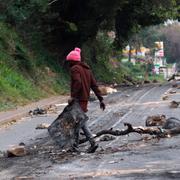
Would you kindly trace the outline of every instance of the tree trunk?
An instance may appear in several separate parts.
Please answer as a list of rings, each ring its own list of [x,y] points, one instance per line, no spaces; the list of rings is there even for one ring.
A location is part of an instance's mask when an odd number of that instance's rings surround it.
[[[132,125],[128,123],[124,123],[125,126],[127,126],[127,129],[125,130],[113,130],[112,128],[108,130],[103,130],[99,132],[98,132],[94,138],[100,137],[102,135],[108,134],[116,136],[121,136],[126,135],[132,133],[145,134],[154,135],[160,138],[162,138],[171,136],[175,135],[180,134],[180,127],[176,127],[171,129],[164,129],[157,127],[133,127]],[[87,141],[86,139],[82,139],[81,138],[80,143],[83,143]]]

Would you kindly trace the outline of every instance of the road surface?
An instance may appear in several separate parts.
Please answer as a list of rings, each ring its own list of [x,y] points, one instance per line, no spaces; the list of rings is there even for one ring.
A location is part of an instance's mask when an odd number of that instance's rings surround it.
[[[56,118],[58,114],[50,114],[50,115],[32,118],[28,117],[8,127],[1,127],[0,132],[0,150],[8,149],[9,145],[16,144],[23,142],[29,146],[32,150],[29,154],[23,157],[5,158],[0,158],[0,179],[7,179],[28,177],[33,179],[121,179],[125,180],[144,179],[162,180],[171,179],[180,179],[180,136],[176,136],[169,138],[159,139],[146,135],[141,135],[133,133],[126,136],[120,136],[110,141],[100,141],[100,139],[96,139],[100,146],[94,154],[87,154],[85,151],[89,145],[88,143],[83,144],[79,147],[83,152],[79,154],[63,152],[56,147],[48,136],[47,130],[35,130],[36,125],[40,123],[50,123]],[[124,88],[120,88],[118,92],[104,97],[107,105],[105,112],[99,109],[99,104],[97,101],[89,103],[89,110],[88,115],[90,119],[88,123],[92,131],[95,133],[103,129],[108,129],[112,127],[115,129],[124,129],[123,123],[126,122],[130,123],[134,126],[145,126],[145,120],[149,115],[164,114],[168,117],[180,118],[180,112],[179,108],[173,109],[169,108],[170,101],[180,99],[180,89],[174,89],[177,93],[168,95],[169,99],[164,102],[161,97],[172,89],[170,84],[159,85],[159,84],[142,87]],[[63,106],[59,108],[59,114],[62,110]]]

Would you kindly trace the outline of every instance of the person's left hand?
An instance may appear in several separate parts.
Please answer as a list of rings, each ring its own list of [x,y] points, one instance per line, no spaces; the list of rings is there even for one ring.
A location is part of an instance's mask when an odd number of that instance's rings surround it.
[[[100,108],[104,111],[106,107],[105,103],[102,101],[100,103]]]

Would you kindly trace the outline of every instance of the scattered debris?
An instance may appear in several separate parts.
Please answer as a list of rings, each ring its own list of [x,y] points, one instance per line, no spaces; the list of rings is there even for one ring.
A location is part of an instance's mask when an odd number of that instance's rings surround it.
[[[180,74],[178,73],[174,74],[167,80],[169,81],[174,80],[175,81],[179,81],[180,77]]]
[[[63,111],[48,128],[48,131],[53,140],[58,144],[61,148],[70,147],[75,143],[75,140],[78,134],[80,129],[83,125],[88,119],[87,115],[84,113],[79,105],[79,103],[75,101],[73,101],[65,107]]]
[[[162,129],[172,129],[178,127],[180,127],[180,120],[174,117],[172,117],[168,118],[167,120],[165,115],[157,115],[155,116],[149,116],[146,121],[146,126],[162,126]]]
[[[175,80],[175,74],[173,74],[167,81]]]
[[[177,88],[179,86],[177,85],[179,84],[176,83],[172,84],[173,89],[174,88]]]
[[[115,139],[117,139],[113,136],[108,135],[104,135],[98,140],[101,141],[111,141]]]
[[[166,95],[162,97],[162,100],[168,100],[169,97]]]
[[[57,111],[57,105],[49,105],[49,106],[45,108],[48,114],[49,113],[57,113],[58,109]]]
[[[180,89],[180,85],[179,86],[178,84],[177,89]]]
[[[5,155],[3,151],[0,151],[0,158],[4,157],[4,155]]]
[[[171,117],[167,119],[162,127],[164,129],[172,129],[178,127],[180,127],[180,120],[174,117]]]
[[[36,128],[37,129],[49,129],[47,128],[51,125],[46,123],[40,123],[42,124],[38,124]]]
[[[34,180],[34,177],[30,176],[17,176],[19,177],[15,177],[14,180]]]
[[[144,84],[148,84],[152,82],[148,80],[144,80]]]
[[[42,108],[37,107],[36,109],[32,110],[30,110],[28,114],[32,116],[35,115],[43,115],[49,113],[57,113],[57,106],[55,105],[49,105],[48,107]]]
[[[127,113],[122,111],[120,112],[114,112],[113,114],[113,118],[121,117],[125,115]]]
[[[59,103],[61,104],[56,104],[54,105],[56,108],[62,106],[67,106],[69,104],[67,103]]]
[[[125,97],[130,97],[130,95],[129,94],[125,94]]]
[[[177,92],[175,90],[171,90],[167,93],[171,94],[175,94]]]
[[[122,83],[120,83],[124,86],[130,86],[137,85],[133,83],[128,81],[129,80],[123,79]]]
[[[158,80],[157,79],[153,79],[152,83],[153,82],[154,83],[158,83]]]
[[[174,135],[180,134],[180,120],[176,118],[172,117],[166,119],[165,115],[158,115],[154,116],[151,116],[147,118],[146,124],[149,126],[157,126],[155,127],[144,127],[138,126],[140,127],[134,127],[130,124],[128,123],[124,123],[124,126],[127,126],[127,129],[123,130],[113,130],[113,128],[107,130],[103,130],[95,134],[97,135],[93,138],[95,138],[99,137],[103,135],[107,135],[120,136],[126,135],[130,133],[137,133],[142,135],[143,134],[147,134],[159,137],[170,137]],[[80,143],[83,143],[87,141],[86,139],[82,139],[81,138]],[[162,127],[159,127],[160,126]]]
[[[128,123],[124,123],[125,126],[127,126],[127,129],[123,130],[113,130],[112,128],[108,130],[103,130],[97,133],[96,136],[97,137],[98,137],[104,134],[110,134],[115,136],[119,136],[126,135],[130,133],[135,133],[133,132],[140,134],[145,134],[154,135],[158,137],[170,137],[174,135],[180,134],[180,123],[178,124],[173,123],[175,124],[173,125],[178,125],[170,129],[165,129],[158,127],[134,127],[130,124]],[[172,118],[171,121],[173,121]],[[171,124],[173,124],[172,122]]]
[[[45,109],[39,108],[35,108],[37,109],[31,110],[29,111],[29,115],[32,115],[30,116],[35,115],[42,115],[47,114],[47,110]]]
[[[148,126],[160,126],[164,124],[166,120],[166,116],[163,114],[160,115],[148,116],[145,122],[145,125]]]
[[[170,108],[177,108],[179,106],[180,102],[175,101],[171,101],[170,106]]]
[[[15,146],[7,150],[6,155],[7,157],[11,157],[18,156],[19,157],[20,156],[24,156],[28,153],[27,152],[24,146]]]
[[[102,95],[112,94],[113,93],[117,92],[117,89],[111,88],[112,87],[102,86],[103,85],[99,86],[99,90],[100,90]]]
[[[25,143],[21,142],[20,141],[19,146],[25,146]]]
[[[123,79],[123,83],[125,83],[127,85],[137,85],[138,81],[137,83],[137,80],[133,79],[132,76],[124,75]]]
[[[16,121],[18,120],[14,119],[9,121],[8,121],[0,124],[0,128],[7,128],[12,125],[18,122]]]
[[[89,101],[93,101],[97,100],[97,98],[93,91],[91,89],[90,94]]]
[[[109,161],[108,164],[112,164],[119,163],[117,161]]]

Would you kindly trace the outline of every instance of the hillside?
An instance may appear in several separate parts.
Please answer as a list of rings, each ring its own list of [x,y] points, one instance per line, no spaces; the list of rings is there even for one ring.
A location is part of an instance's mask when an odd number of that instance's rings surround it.
[[[54,59],[45,52],[45,50],[42,54],[40,50],[36,52],[32,51],[31,49],[27,48],[26,44],[13,28],[13,27],[4,23],[0,23],[0,89],[1,93],[0,102],[0,111],[6,109],[13,108],[17,105],[23,105],[32,101],[35,101],[41,98],[47,97],[53,95],[62,94],[66,92],[68,88],[67,83],[68,78],[60,66],[58,66]]]

